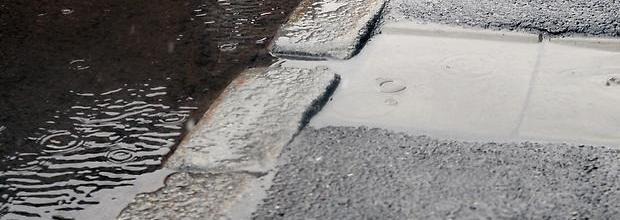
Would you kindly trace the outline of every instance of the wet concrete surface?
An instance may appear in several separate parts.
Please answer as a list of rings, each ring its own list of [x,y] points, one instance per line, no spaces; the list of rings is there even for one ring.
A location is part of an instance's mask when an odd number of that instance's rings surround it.
[[[580,219],[616,219],[620,214],[620,151],[611,148],[560,144],[518,143],[485,143],[439,140],[424,136],[413,136],[377,129],[342,127],[330,127],[318,129],[307,127],[282,153],[279,169],[267,198],[254,215],[255,219]]]
[[[0,153],[0,218],[61,218],[75,217],[79,212],[102,203],[95,194],[114,195],[115,189],[131,188],[144,177],[157,172],[162,162],[187,130],[203,113],[222,90],[240,72],[248,67],[269,65],[273,60],[265,49],[278,27],[297,4],[297,1],[254,1],[238,0],[202,1],[192,0],[170,1],[62,1],[7,1],[0,3]],[[120,199],[109,196],[111,200]]]
[[[339,125],[377,127],[444,137],[483,141],[531,141],[564,142],[583,144],[603,144],[610,147],[620,147],[620,137],[617,133],[619,108],[615,105],[620,99],[609,81],[619,76],[620,53],[613,50],[613,45],[620,45],[620,40],[606,39],[591,47],[565,44],[555,40],[589,43],[581,38],[545,38],[539,43],[537,35],[503,31],[477,31],[442,25],[421,25],[410,22],[385,24],[382,28],[382,33],[374,36],[361,53],[346,62],[302,62],[306,64],[326,65],[342,75],[342,86],[335,92],[331,102],[312,120],[313,126],[318,127]]]
[[[457,25],[469,27],[478,27],[492,29],[517,30],[552,35],[568,36],[573,35],[604,36],[620,37],[620,16],[617,12],[620,8],[620,2],[616,1],[599,0],[591,1],[584,0],[570,1],[524,0],[511,1],[497,0],[470,1],[449,0],[394,0],[389,3],[388,12],[385,16],[388,20],[409,20]]]
[[[222,173],[246,171],[257,173],[266,173],[273,169],[274,163],[283,147],[307,124],[308,120],[318,112],[337,86],[340,80],[339,76],[326,67],[320,66],[313,68],[283,67],[283,61],[266,68],[257,68],[246,71],[231,83],[215,104],[207,113],[190,135],[188,140],[180,144],[174,155],[169,158],[166,164],[167,168],[184,171],[188,170],[215,173]]]
[[[233,205],[231,203],[238,195],[255,176],[243,173],[229,174],[213,174],[191,173],[182,172],[170,175],[166,180],[166,187],[152,193],[138,195],[133,203],[128,206],[118,219],[225,219],[225,216],[220,211]]]
[[[165,164],[166,168],[181,173],[182,179],[175,174],[168,178],[164,187],[138,196],[120,213],[120,219],[141,219],[145,218],[172,219],[196,218],[203,219],[249,219],[262,199],[275,173],[274,169],[280,152],[322,107],[337,86],[340,78],[328,68],[320,66],[309,68],[283,65],[288,61],[283,61],[274,64],[268,68],[255,68],[245,71],[229,85],[200,121]]]
[[[272,53],[284,57],[294,57],[304,59],[348,59],[358,53],[370,36],[385,5],[386,0],[303,0],[300,5],[292,14],[291,19],[283,25],[275,39],[272,49]]]

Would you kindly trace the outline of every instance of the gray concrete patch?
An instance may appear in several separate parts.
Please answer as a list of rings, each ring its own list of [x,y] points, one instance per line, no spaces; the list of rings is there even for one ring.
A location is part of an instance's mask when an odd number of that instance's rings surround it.
[[[304,0],[292,15],[287,23],[282,26],[272,45],[272,53],[277,56],[292,57],[299,57],[311,59],[321,59],[328,58],[347,59],[353,56],[360,48],[370,33],[384,6],[385,0]]]
[[[196,170],[214,172],[244,171],[265,173],[274,167],[273,163],[279,154],[280,150],[299,130],[305,123],[307,118],[313,114],[321,105],[321,99],[330,94],[339,81],[339,77],[325,67],[317,67],[313,69],[290,67],[282,67],[277,64],[267,69],[260,69],[249,71],[233,81],[220,98],[205,115],[196,128],[178,148],[165,165],[169,168],[179,170]]]
[[[539,40],[539,35],[516,32],[465,29],[446,25],[422,25],[411,22],[396,22],[383,25],[381,34],[375,35],[360,54],[348,61],[328,61],[320,63],[342,74],[342,86],[334,94],[331,100],[312,122],[314,127],[335,126],[369,126],[464,140],[495,141],[512,141],[519,140],[575,143],[580,144],[601,144],[618,147],[620,143],[617,122],[620,97],[608,81],[615,81],[620,75],[620,55],[617,51],[620,39],[555,38]]]
[[[266,201],[253,216],[257,219],[485,219],[616,219],[620,218],[620,151],[604,147],[576,146],[558,144],[514,143],[498,144],[437,140],[423,136],[414,137],[379,129],[340,127],[323,128],[318,130],[308,127],[283,151],[280,167]]]
[[[391,0],[388,7],[387,20],[394,21],[412,20],[423,22],[429,22],[495,29],[514,30],[522,30],[530,32],[564,36],[575,35],[602,36],[611,36],[616,37],[620,36],[620,2],[616,1],[599,0],[591,1],[586,0],[568,1],[526,0],[509,1],[501,0],[482,0],[472,1],[450,0]]]

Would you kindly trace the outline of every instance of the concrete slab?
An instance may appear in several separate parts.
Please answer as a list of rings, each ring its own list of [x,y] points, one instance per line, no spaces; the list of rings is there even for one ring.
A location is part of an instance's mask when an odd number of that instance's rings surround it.
[[[174,170],[190,170],[207,171],[213,173],[236,171],[266,172],[273,168],[273,164],[283,146],[289,142],[292,138],[306,122],[307,118],[314,114],[321,107],[321,103],[337,85],[339,80],[338,76],[325,67],[318,67],[311,69],[288,67],[283,67],[279,64],[275,64],[268,69],[257,69],[248,71],[231,83],[217,101],[208,111],[188,137],[181,143],[176,151],[167,162],[166,166]]]
[[[590,143],[609,144],[613,146],[620,146],[620,88],[620,53],[554,44],[545,44],[536,79],[531,91],[531,95],[519,134],[528,139],[538,139],[565,140],[576,142],[586,140]],[[619,40],[616,45],[620,46]]]
[[[275,167],[280,151],[322,106],[338,84],[340,78],[326,67],[315,67],[309,68],[289,66],[282,66],[283,61],[270,67],[249,70],[233,81],[173,154],[166,163],[166,167],[175,172],[166,179],[165,186],[157,191],[138,195],[122,212],[118,219],[249,219],[259,203],[266,196],[265,192],[276,172]]]
[[[429,134],[439,137],[481,141],[556,141],[587,144],[606,144],[620,147],[620,138],[617,134],[620,109],[613,105],[619,101],[615,91],[620,72],[620,53],[613,49],[620,41],[611,39],[602,41],[567,38],[540,41],[539,36],[510,32],[491,32],[484,30],[468,30],[448,26],[401,23],[385,25],[382,34],[375,36],[358,56],[346,62],[327,62],[337,71],[343,74],[342,84],[324,109],[312,122],[312,126],[321,127],[336,125],[381,127],[402,131]],[[599,50],[603,45],[609,45],[611,49]],[[566,46],[566,43],[580,46]]]
[[[620,14],[616,13],[620,10],[620,2],[616,1],[594,0],[551,1],[545,0],[523,0],[509,1],[487,0],[471,0],[467,1],[459,0],[391,0],[386,8],[385,18],[389,21],[411,21],[447,24],[468,27],[476,27],[499,30],[517,30],[548,35],[561,36],[601,36],[620,37]]]
[[[255,219],[619,219],[620,211],[620,151],[608,148],[557,144],[515,143],[506,144],[447,141],[421,136],[411,136],[379,129],[333,127],[318,129],[307,128],[283,151],[280,169],[274,180],[265,202],[254,215]]]
[[[299,7],[292,14],[288,22],[281,27],[271,47],[271,51],[275,56],[286,57],[298,57],[309,59],[324,59],[328,58],[347,59],[353,56],[361,48],[363,43],[370,33],[384,5],[385,0],[303,0]]]
[[[313,121],[313,125],[320,127],[328,125],[359,125],[385,127],[400,127],[409,129],[430,131],[458,136],[507,137],[513,133],[518,123],[523,104],[526,100],[529,84],[535,68],[539,47],[537,43],[538,35],[523,35],[523,41],[490,41],[470,39],[383,33],[374,37],[363,52],[348,62],[339,64],[341,68],[333,67],[343,74],[342,83],[327,106]],[[401,86],[400,90],[392,88]]]

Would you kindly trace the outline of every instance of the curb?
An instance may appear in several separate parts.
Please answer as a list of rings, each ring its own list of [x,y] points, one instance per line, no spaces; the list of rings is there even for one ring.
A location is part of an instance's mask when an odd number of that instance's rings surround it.
[[[167,178],[165,186],[157,191],[140,195],[119,215],[119,219],[142,219],[146,216],[169,219],[198,218],[249,219],[255,208],[265,196],[275,174],[277,160],[283,147],[290,142],[307,123],[309,119],[320,110],[339,83],[340,77],[326,67],[307,68],[295,67],[283,67],[281,61],[268,68],[251,69],[244,72],[228,86],[195,127],[186,137],[166,162],[165,167],[176,172]]]
[[[270,46],[270,52],[274,57],[312,60],[339,59],[348,59],[357,54],[370,35],[379,19],[386,4],[387,0],[369,0],[359,1],[337,0],[303,0],[300,5],[292,14],[288,21],[279,30]]]

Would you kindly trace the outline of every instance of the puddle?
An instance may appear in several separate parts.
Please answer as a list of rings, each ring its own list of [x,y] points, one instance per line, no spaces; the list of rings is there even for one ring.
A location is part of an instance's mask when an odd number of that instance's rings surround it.
[[[0,5],[0,21],[3,25],[0,61],[0,219],[63,219],[68,218],[111,219],[139,190],[149,190],[143,185],[163,181],[161,164],[186,132],[202,115],[211,103],[232,79],[248,67],[269,65],[273,60],[267,52],[266,47],[279,26],[298,2],[279,0],[258,1],[242,0],[198,1],[193,0],[171,1],[157,0],[146,2],[103,1],[93,2],[64,0],[44,3],[4,3]]]
[[[131,186],[140,176],[157,171],[164,158],[175,144],[190,114],[191,106],[173,108],[155,94],[166,95],[165,89],[147,86],[131,87],[127,86],[97,95],[88,95],[96,92],[73,93],[73,99],[81,101],[69,109],[56,113],[52,119],[43,124],[28,140],[41,146],[41,152],[33,153],[19,153],[11,157],[5,158],[0,163],[9,165],[0,172],[1,188],[7,189],[0,196],[9,200],[0,209],[9,213],[8,217],[14,217],[30,215],[41,217],[74,215],[70,212],[84,210],[85,206],[98,204],[98,198],[91,195],[100,191],[109,191],[108,194],[114,194],[114,189],[118,187]]]

